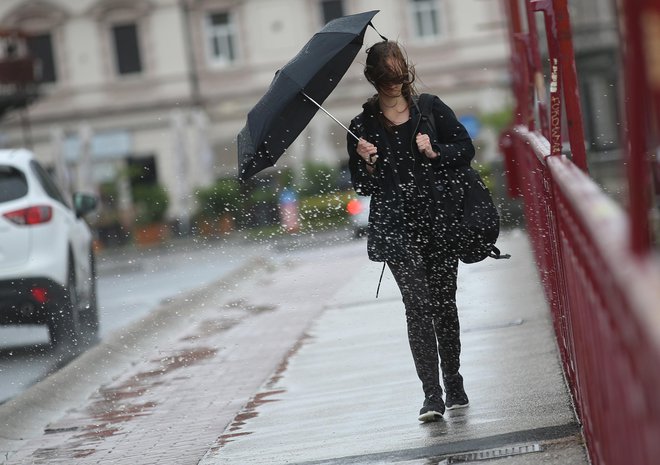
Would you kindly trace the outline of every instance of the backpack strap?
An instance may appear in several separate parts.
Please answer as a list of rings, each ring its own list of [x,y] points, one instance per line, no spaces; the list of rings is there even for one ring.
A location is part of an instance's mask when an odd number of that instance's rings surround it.
[[[423,93],[418,96],[413,96],[413,103],[417,108],[421,115],[423,120],[425,120],[432,131],[432,134],[437,138],[436,124],[432,109],[433,107],[434,95]],[[500,250],[493,244],[488,256],[494,259],[511,259],[511,254],[502,254]]]
[[[427,122],[433,133],[437,138],[437,133],[436,128],[435,119],[432,111],[434,96],[426,93],[423,93],[418,96],[413,96],[413,102],[417,107],[423,119]]]
[[[500,250],[494,245],[493,245],[490,254],[489,252],[489,257],[496,259],[510,259],[512,255],[508,254],[502,254]]]

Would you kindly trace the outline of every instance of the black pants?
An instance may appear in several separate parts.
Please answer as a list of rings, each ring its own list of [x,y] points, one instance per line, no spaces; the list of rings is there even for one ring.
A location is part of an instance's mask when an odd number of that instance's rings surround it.
[[[438,360],[444,375],[458,373],[460,366],[460,328],[456,302],[456,290],[458,259],[434,241],[429,229],[417,223],[419,227],[414,240],[409,259],[400,262],[388,264],[401,292],[406,314],[408,337],[417,373],[421,381],[425,396],[441,395],[442,391],[439,381]]]

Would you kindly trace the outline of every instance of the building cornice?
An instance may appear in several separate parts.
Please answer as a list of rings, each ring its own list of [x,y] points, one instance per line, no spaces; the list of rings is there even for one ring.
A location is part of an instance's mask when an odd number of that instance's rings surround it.
[[[43,30],[47,30],[54,29],[60,26],[71,17],[71,12],[65,9],[58,4],[45,0],[32,0],[18,4],[12,11],[11,9],[4,17],[0,19],[0,24],[10,27],[17,27],[22,29],[26,32],[39,32]]]
[[[127,11],[133,19],[135,19],[147,16],[154,8],[153,2],[146,0],[97,0],[87,11],[87,15],[99,22],[113,21],[113,16],[120,12],[125,15]]]

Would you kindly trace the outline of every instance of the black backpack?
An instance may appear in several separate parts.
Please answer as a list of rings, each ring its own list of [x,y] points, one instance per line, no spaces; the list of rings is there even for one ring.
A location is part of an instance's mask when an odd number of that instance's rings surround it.
[[[456,230],[453,235],[456,239],[455,244],[459,259],[465,263],[475,263],[483,260],[488,257],[499,259],[510,259],[510,254],[502,254],[495,244],[498,238],[500,229],[500,217],[489,190],[476,170],[469,166],[464,168],[466,186],[464,199],[463,214],[461,220],[457,223]],[[432,112],[433,96],[429,94],[421,94],[416,100],[422,117],[426,120],[434,134],[437,134],[435,120]]]

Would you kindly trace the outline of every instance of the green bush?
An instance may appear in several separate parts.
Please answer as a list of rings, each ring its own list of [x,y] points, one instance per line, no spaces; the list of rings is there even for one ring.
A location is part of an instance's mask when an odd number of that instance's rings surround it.
[[[133,202],[136,212],[136,222],[141,225],[145,225],[162,222],[164,219],[169,203],[167,192],[163,187],[157,184],[135,185],[132,190]]]
[[[483,180],[487,188],[492,192],[494,187],[494,179],[493,170],[491,164],[484,164],[475,162],[472,167],[479,173]]]
[[[483,125],[492,128],[497,134],[501,133],[504,129],[510,125],[513,118],[513,109],[510,107],[506,107],[497,111],[483,114],[480,115],[480,119]]]
[[[219,217],[226,213],[235,213],[238,209],[240,205],[240,191],[238,181],[232,178],[219,179],[213,186],[199,190],[196,195],[200,205],[199,214],[202,218],[209,219],[214,219]]]
[[[321,229],[325,227],[332,227],[347,223],[348,215],[346,208],[346,204],[354,195],[349,192],[343,192],[341,193],[327,194],[308,197],[302,199],[300,203],[299,210],[302,225],[304,229]]]
[[[288,188],[293,188],[294,186],[295,174],[291,168],[284,168],[278,172],[276,179],[277,179],[277,184],[281,189]]]
[[[250,193],[249,198],[252,203],[259,203],[264,204],[273,203],[277,200],[276,193],[275,189],[269,186],[265,185],[255,187],[253,191]]]
[[[316,162],[307,162],[303,165],[302,178],[299,183],[301,193],[308,196],[313,196],[333,193],[337,191],[338,173],[337,169],[325,164]]]

